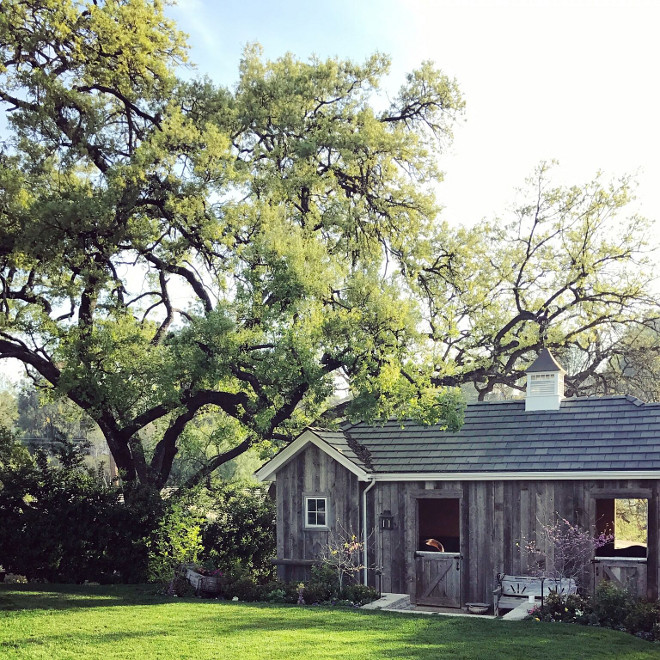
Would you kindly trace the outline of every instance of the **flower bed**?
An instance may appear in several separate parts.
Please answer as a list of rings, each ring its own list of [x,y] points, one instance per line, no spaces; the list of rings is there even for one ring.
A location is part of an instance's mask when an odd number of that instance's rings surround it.
[[[585,625],[603,627],[627,632],[648,641],[660,642],[660,603],[646,602],[617,587],[610,582],[602,582],[597,588],[594,597],[583,597],[577,594],[563,597],[553,593],[546,598],[543,606],[534,608],[530,613],[530,619],[535,620],[553,622],[574,623]]]

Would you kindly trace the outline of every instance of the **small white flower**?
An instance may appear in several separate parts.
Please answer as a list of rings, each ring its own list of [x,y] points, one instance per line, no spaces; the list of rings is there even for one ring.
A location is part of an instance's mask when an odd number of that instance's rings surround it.
[[[236,596],[235,595],[232,599],[232,601],[237,601],[240,599]]]

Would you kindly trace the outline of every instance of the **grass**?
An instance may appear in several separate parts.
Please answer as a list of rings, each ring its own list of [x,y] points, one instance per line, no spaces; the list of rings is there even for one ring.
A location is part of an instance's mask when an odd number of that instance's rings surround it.
[[[159,594],[151,587],[82,587],[66,586],[0,585],[0,658],[97,659],[197,659],[273,660],[295,658],[324,659],[403,658],[415,660],[449,657],[456,659],[526,659],[584,658],[636,660],[660,658],[660,645],[647,643],[624,633],[571,625],[530,622],[506,622],[475,618],[442,617],[307,607],[258,605],[191,599],[173,599]]]

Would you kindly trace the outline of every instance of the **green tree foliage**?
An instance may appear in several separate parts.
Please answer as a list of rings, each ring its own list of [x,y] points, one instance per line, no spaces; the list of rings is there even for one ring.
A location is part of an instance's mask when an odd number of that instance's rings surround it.
[[[521,199],[508,221],[483,222],[470,229],[451,230],[448,226],[438,236],[433,251],[435,261],[420,268],[418,279],[435,360],[434,384],[439,385],[475,384],[481,399],[500,386],[524,389],[524,372],[544,345],[551,348],[567,368],[566,396],[602,393],[605,388],[594,387],[602,381],[609,358],[626,351],[625,329],[643,324],[658,316],[658,308],[649,292],[650,267],[645,254],[648,224],[644,219],[625,210],[631,199],[630,182],[626,179],[607,184],[598,178],[581,186],[561,187],[551,185],[551,165],[541,164],[521,194]]]
[[[30,455],[26,448],[16,441],[10,430],[3,426],[0,426],[0,469],[4,474],[8,471],[19,471],[33,463]]]
[[[30,381],[22,381],[17,393],[17,404],[18,414],[16,425],[23,435],[53,440],[58,437],[81,438],[88,438],[96,428],[94,422],[82,412],[80,408],[66,400],[59,399],[52,401],[47,400]],[[48,396],[49,391],[43,393]]]
[[[388,67],[388,58],[377,54],[361,65],[339,60],[300,62],[289,54],[274,62],[263,61],[257,46],[246,49],[233,92],[206,81],[182,82],[173,73],[187,53],[183,39],[156,0],[4,0],[0,17],[0,101],[8,113],[11,137],[0,153],[0,358],[17,357],[57,395],[69,397],[99,425],[127,485],[138,482],[158,488],[167,482],[183,431],[196,416],[211,409],[233,427],[233,447],[208,459],[187,481],[190,486],[255,444],[287,440],[324,411],[338,373],[348,378],[353,398],[347,413],[367,419],[419,411],[430,421],[452,416],[456,408],[456,396],[431,383],[430,372],[405,367],[418,363],[418,313],[404,277],[428,254],[435,204],[427,187],[437,180],[436,155],[463,103],[454,83],[427,64],[411,75],[387,108],[376,111],[370,101]],[[150,447],[146,440],[155,427],[158,431]]]
[[[628,498],[617,498],[615,501],[615,516],[614,525],[615,547],[621,547],[632,543],[647,546],[648,542],[648,529],[649,525],[648,504],[648,499]]]

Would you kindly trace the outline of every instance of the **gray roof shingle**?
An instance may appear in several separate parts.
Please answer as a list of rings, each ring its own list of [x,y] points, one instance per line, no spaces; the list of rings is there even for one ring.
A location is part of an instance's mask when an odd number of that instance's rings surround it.
[[[362,468],[374,473],[457,472],[529,472],[623,470],[660,470],[660,404],[646,404],[628,395],[594,398],[576,398],[563,400],[559,410],[526,412],[524,400],[473,403],[467,406],[464,426],[457,432],[444,431],[438,426],[425,426],[412,422],[390,420],[380,427],[362,423],[342,425],[341,431],[311,429],[320,437]]]

